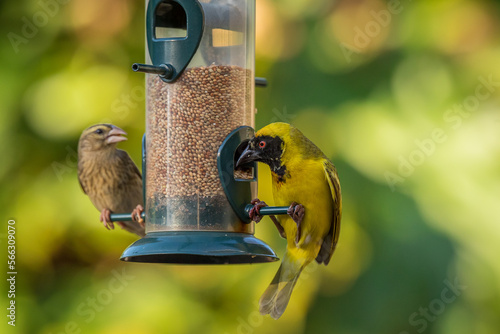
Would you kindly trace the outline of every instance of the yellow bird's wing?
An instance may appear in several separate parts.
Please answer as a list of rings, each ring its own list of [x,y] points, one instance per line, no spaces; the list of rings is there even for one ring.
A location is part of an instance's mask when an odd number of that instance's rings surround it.
[[[327,266],[332,256],[339,238],[342,209],[341,189],[339,179],[335,167],[332,162],[325,158],[323,164],[325,175],[329,185],[331,192],[333,203],[333,215],[331,219],[329,232],[324,238],[321,248],[316,259],[319,264],[323,263]]]

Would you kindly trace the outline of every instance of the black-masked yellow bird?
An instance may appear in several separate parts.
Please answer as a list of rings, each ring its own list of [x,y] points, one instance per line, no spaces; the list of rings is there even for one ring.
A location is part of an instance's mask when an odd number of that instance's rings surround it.
[[[96,124],[84,130],[80,138],[78,148],[78,178],[83,191],[87,194],[94,205],[101,213],[100,219],[106,228],[114,229],[114,225],[110,220],[110,213],[131,213],[133,221],[117,222],[122,228],[141,237],[145,235],[145,229],[140,215],[143,210],[143,191],[141,174],[127,152],[116,148],[116,144],[127,139],[125,131],[111,124]]]
[[[335,167],[322,151],[296,128],[286,123],[272,123],[258,131],[250,141],[238,160],[237,167],[252,161],[262,162],[270,166],[272,177],[274,204],[280,206],[289,206],[288,214],[277,218],[271,216],[282,236],[287,238],[287,249],[281,265],[270,285],[260,299],[260,312],[277,319],[283,314],[289,301],[292,291],[303,268],[313,261],[327,265],[331,258],[339,238],[342,207],[340,183]],[[260,220],[259,208],[266,205],[257,199],[251,202],[255,205],[250,214],[255,221]]]

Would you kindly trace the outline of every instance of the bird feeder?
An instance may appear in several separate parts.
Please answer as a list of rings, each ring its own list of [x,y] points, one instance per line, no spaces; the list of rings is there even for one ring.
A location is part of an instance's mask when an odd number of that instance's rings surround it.
[[[146,8],[146,64],[133,64],[133,71],[146,72],[146,131],[143,143],[143,177],[145,205],[146,236],[129,246],[122,255],[122,260],[137,262],[206,264],[271,262],[278,259],[273,250],[262,241],[254,237],[254,223],[248,218],[249,203],[257,194],[257,170],[255,162],[235,171],[235,163],[254,132],[254,86],[265,82],[254,77],[255,0],[148,0]],[[285,213],[286,209],[263,208],[262,214]]]

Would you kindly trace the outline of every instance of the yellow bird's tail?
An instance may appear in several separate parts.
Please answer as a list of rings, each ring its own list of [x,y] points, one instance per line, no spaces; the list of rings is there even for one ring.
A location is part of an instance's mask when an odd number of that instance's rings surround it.
[[[294,287],[302,270],[307,264],[296,259],[287,251],[281,265],[271,283],[260,299],[259,304],[259,310],[262,315],[269,314],[272,318],[277,319],[284,313],[289,301]]]

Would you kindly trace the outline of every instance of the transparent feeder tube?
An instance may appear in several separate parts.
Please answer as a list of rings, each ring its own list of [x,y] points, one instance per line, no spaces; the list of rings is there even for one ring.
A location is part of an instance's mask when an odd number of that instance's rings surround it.
[[[174,83],[165,83],[158,75],[146,74],[146,94],[147,98],[146,115],[146,194],[147,232],[164,231],[219,231],[253,233],[253,224],[243,224],[236,216],[227,200],[219,178],[217,166],[217,151],[228,134],[239,126],[254,126],[254,38],[255,2],[238,0],[201,1],[205,19],[203,35],[199,47],[188,66]],[[166,37],[182,35],[182,30],[165,28],[156,32]],[[147,63],[151,62],[147,52]]]

